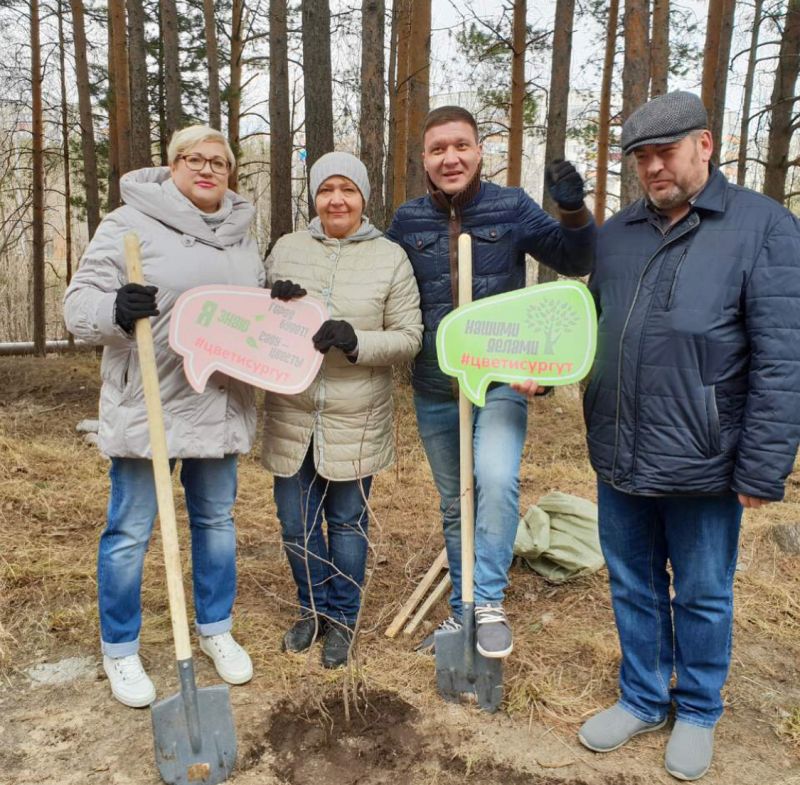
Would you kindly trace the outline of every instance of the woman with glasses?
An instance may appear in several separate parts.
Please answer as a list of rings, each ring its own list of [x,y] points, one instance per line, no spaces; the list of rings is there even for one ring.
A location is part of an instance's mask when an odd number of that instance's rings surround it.
[[[135,320],[151,317],[171,466],[178,460],[190,526],[195,615],[201,650],[211,658],[220,676],[230,684],[241,684],[253,677],[249,654],[231,637],[232,611],[236,590],[235,535],[232,513],[237,487],[237,456],[251,449],[256,423],[253,389],[220,373],[211,376],[203,393],[194,392],[185,378],[182,359],[168,345],[170,311],[181,293],[196,286],[218,284],[260,287],[264,282],[263,267],[254,241],[247,235],[255,210],[245,199],[226,188],[235,160],[224,135],[208,127],[195,125],[176,132],[168,146],[168,167],[145,168],[125,174],[119,182],[124,205],[107,215],[98,228],[64,297],[66,326],[76,337],[104,347],[101,369],[99,448],[111,461],[107,525],[100,538],[97,582],[103,664],[115,699],[134,708],[151,704],[156,692],[138,656],[141,621],[140,599],[143,564],[157,510],[145,403],[134,334]],[[122,240],[129,231],[138,233],[146,286],[128,283]]]

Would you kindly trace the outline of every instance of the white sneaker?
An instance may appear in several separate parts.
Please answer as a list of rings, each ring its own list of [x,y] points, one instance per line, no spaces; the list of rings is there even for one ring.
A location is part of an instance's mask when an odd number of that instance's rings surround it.
[[[247,653],[233,638],[229,631],[221,634],[210,636],[199,636],[200,649],[211,658],[220,677],[229,684],[242,684],[247,682],[252,678],[253,670],[251,659]]]
[[[113,658],[104,654],[103,661],[103,666],[110,683],[112,694],[118,701],[127,706],[137,708],[146,707],[155,701],[156,693],[154,686],[143,667],[138,654],[134,654],[129,656]]]

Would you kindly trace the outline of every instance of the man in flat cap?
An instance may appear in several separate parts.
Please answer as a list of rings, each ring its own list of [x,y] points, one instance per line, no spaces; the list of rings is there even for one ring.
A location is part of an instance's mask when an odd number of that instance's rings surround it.
[[[722,714],[721,690],[727,678],[731,654],[733,583],[742,510],[782,499],[800,439],[800,223],[789,211],[767,197],[730,183],[711,163],[712,142],[702,101],[690,92],[674,92],[645,103],[629,117],[622,128],[622,153],[634,155],[645,197],[616,214],[599,229],[595,270],[590,281],[599,316],[598,352],[584,401],[588,448],[598,480],[600,538],[608,567],[613,607],[622,653],[619,702],[585,722],[579,732],[580,742],[596,752],[612,751],[637,735],[663,727],[674,704],[675,721],[666,749],[665,769],[681,781],[701,778],[712,763],[714,726]]]

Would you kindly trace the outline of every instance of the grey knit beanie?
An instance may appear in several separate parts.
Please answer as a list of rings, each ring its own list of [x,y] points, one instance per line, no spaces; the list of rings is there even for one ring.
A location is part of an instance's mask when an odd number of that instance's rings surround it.
[[[318,191],[323,182],[333,176],[342,176],[352,181],[362,194],[365,203],[369,201],[370,189],[367,170],[364,164],[352,154],[345,152],[330,152],[320,157],[312,166],[310,172],[310,186],[312,195],[315,200]]]

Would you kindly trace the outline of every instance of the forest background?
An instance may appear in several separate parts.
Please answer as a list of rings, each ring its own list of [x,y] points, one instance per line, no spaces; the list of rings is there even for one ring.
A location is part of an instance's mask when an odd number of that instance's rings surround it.
[[[635,174],[618,149],[619,128],[629,113],[645,99],[679,87],[700,93],[709,110],[717,160],[728,178],[761,191],[797,210],[800,201],[797,83],[800,64],[800,0],[554,0],[529,5],[525,0],[317,0],[299,3],[282,0],[0,0],[0,232],[0,351],[45,350],[48,342],[67,339],[59,309],[63,291],[102,215],[119,204],[119,176],[129,170],[165,162],[166,144],[176,127],[203,121],[226,132],[240,164],[229,185],[250,197],[258,207],[255,233],[264,252],[283,234],[305,225],[309,216],[306,181],[309,165],[330,149],[351,150],[368,166],[373,191],[366,213],[383,229],[399,203],[425,192],[419,129],[428,109],[448,102],[467,106],[478,118],[485,151],[484,175],[497,182],[523,186],[552,210],[542,183],[545,162],[567,155],[586,176],[588,198],[598,222],[639,195]],[[532,267],[531,279],[549,280],[554,273]]]

